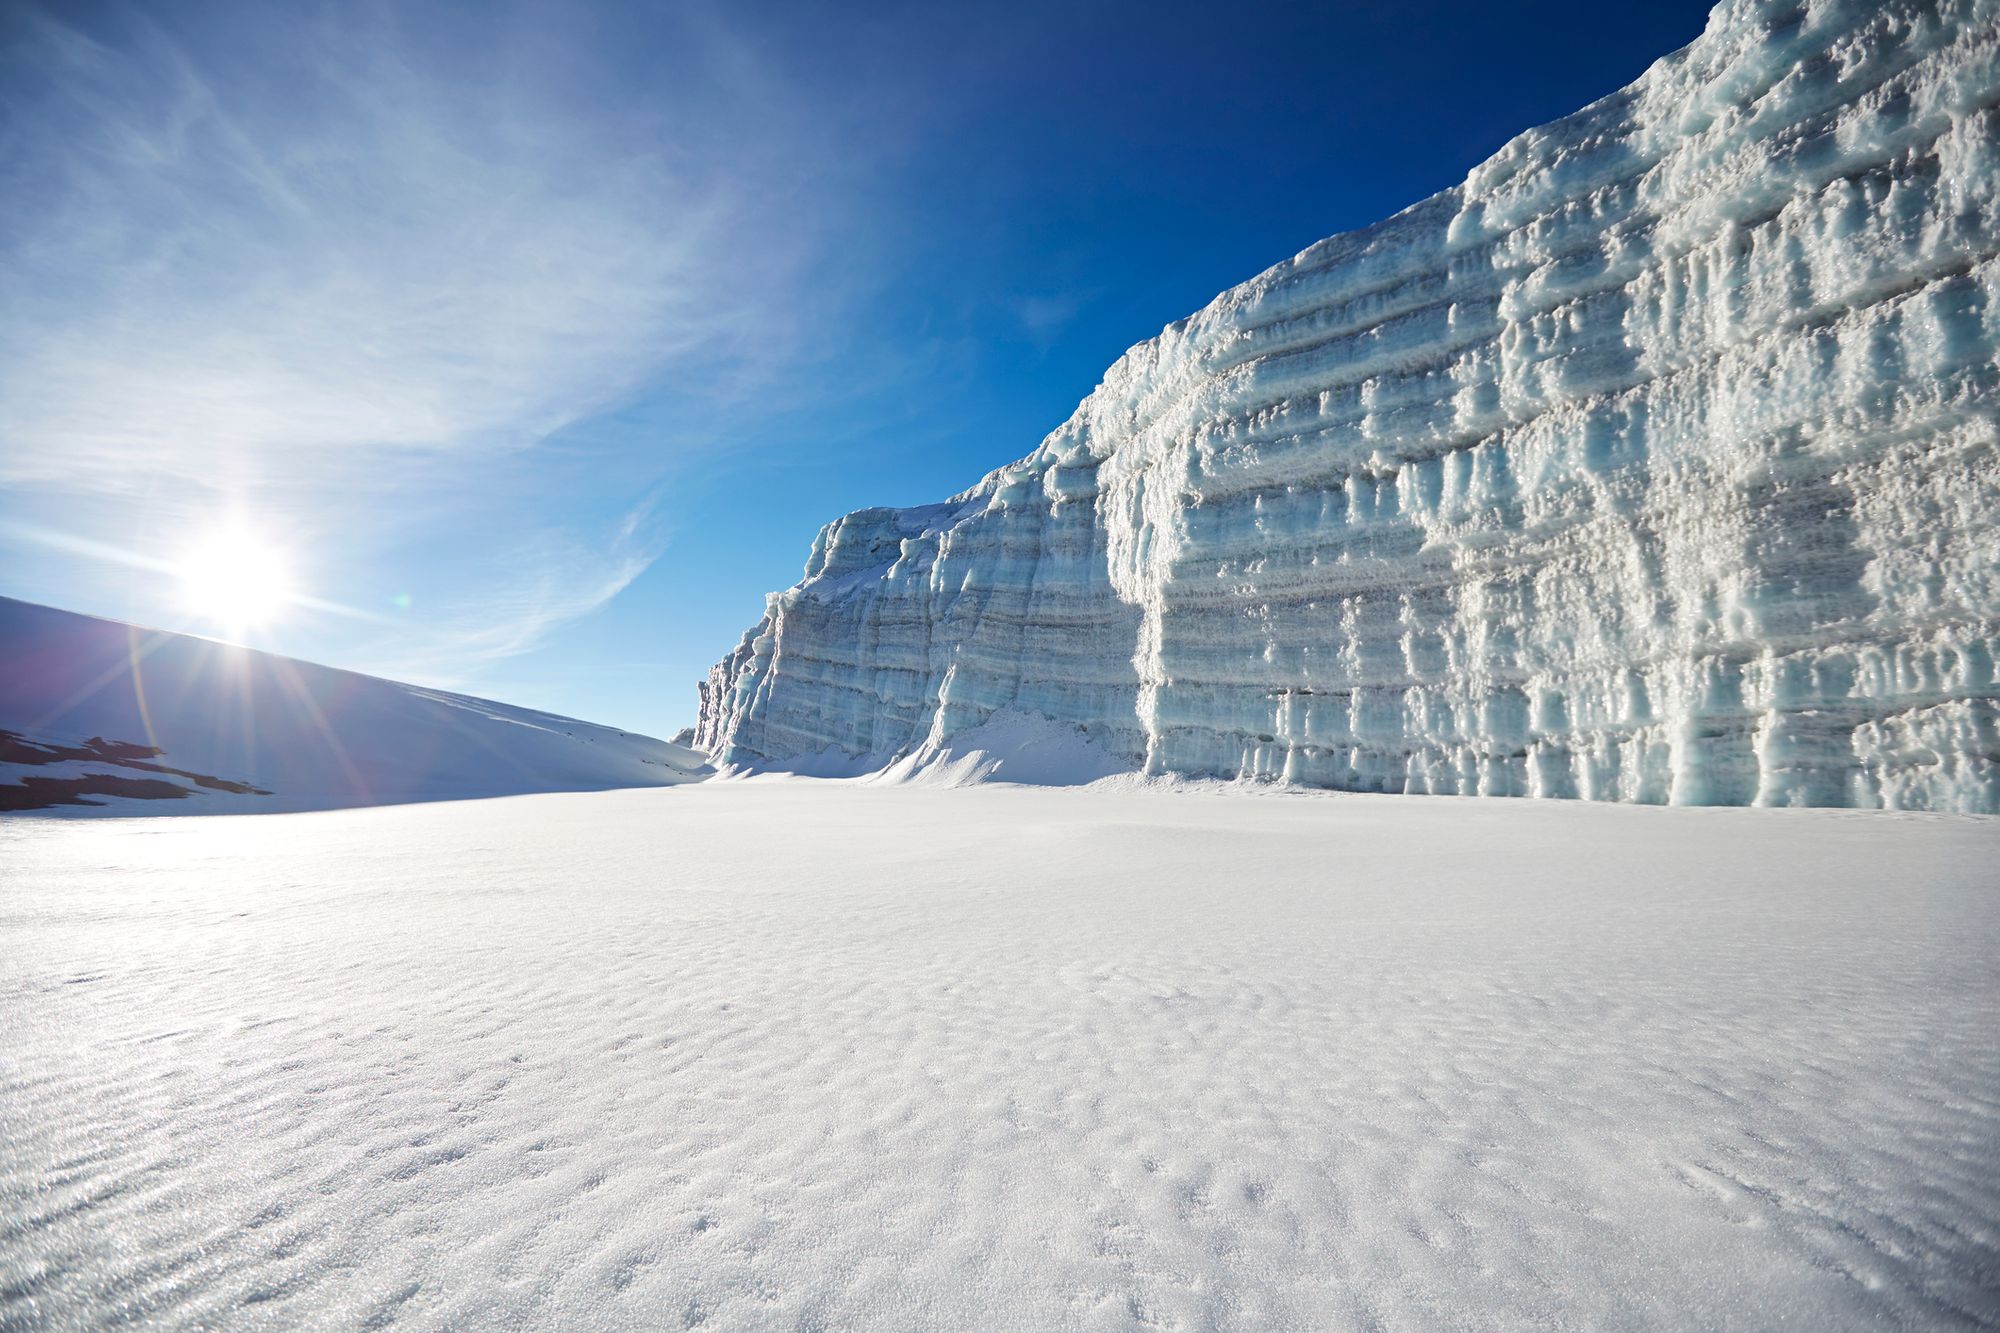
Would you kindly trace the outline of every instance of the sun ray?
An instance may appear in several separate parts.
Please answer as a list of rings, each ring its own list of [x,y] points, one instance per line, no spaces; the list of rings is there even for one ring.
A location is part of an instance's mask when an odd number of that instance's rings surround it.
[[[304,681],[300,679],[292,662],[282,657],[272,656],[266,659],[272,667],[273,677],[283,693],[289,696],[300,712],[324,741],[329,754],[347,782],[358,804],[367,804],[370,796],[368,783],[349,757],[325,711]]]

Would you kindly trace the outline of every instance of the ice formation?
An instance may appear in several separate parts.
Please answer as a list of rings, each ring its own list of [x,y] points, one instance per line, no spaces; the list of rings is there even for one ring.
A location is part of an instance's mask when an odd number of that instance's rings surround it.
[[[1151,772],[1278,778],[1349,789],[1671,802],[2000,810],[1995,662],[2000,627],[2000,4],[1990,0],[1727,0],[1698,40],[1580,113],[1519,136],[1457,186],[1374,226],[1316,244],[1136,347],[1036,451],[938,506],[851,513],[821,531],[804,572],[703,685],[699,742],[727,762],[780,762],[802,753],[915,751],[1007,709],[1045,714]]]

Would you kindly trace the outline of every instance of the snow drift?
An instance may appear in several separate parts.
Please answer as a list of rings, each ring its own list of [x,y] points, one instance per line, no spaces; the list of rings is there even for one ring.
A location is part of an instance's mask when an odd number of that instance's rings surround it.
[[[126,813],[297,810],[539,792],[661,785],[694,780],[708,771],[699,756],[680,746],[562,717],[306,663],[254,650],[0,598],[0,810],[101,808]]]
[[[780,765],[744,764],[724,767],[717,776],[732,779],[779,775],[927,787],[967,787],[995,783],[1029,786],[1079,786],[1129,774],[1132,766],[1093,742],[1082,727],[1011,709],[999,709],[974,726],[947,734],[941,729],[910,750],[850,754],[831,744],[817,754],[795,756]]]
[[[1995,652],[2000,645],[2000,373],[2000,6],[1989,0],[1728,0],[1697,41],[1578,114],[1518,137],[1458,185],[1372,227],[1316,244],[1128,352],[1070,418],[1033,452],[938,506],[852,513],[822,530],[804,572],[703,685],[699,743],[724,764],[784,763],[803,755],[910,755],[1010,709],[1082,728],[1102,749],[1150,772],[1279,778],[1339,788],[1699,804],[1797,804],[2000,811]]]

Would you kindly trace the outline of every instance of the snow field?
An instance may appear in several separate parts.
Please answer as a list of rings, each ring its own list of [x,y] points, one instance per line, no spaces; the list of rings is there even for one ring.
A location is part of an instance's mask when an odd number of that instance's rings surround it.
[[[1441,799],[922,787],[764,781],[249,818],[9,821],[0,832],[0,1325],[752,1327],[1968,1327],[2000,1323],[2000,821],[1945,816],[1667,809]]]

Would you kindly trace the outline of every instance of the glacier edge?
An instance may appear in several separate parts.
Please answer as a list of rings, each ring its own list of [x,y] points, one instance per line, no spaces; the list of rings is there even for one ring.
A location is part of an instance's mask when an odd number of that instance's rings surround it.
[[[1038,449],[936,506],[856,511],[821,530],[803,573],[703,684],[697,742],[722,762],[775,765],[805,753],[911,753],[1012,709],[1067,723],[1145,772],[1275,779],[1345,789],[1708,804],[1823,805],[2000,812],[2000,161],[2000,1],[1724,0],[1700,37],[1615,94],[1514,140],[1457,185],[1373,226],[1318,242],[1131,349]]]

